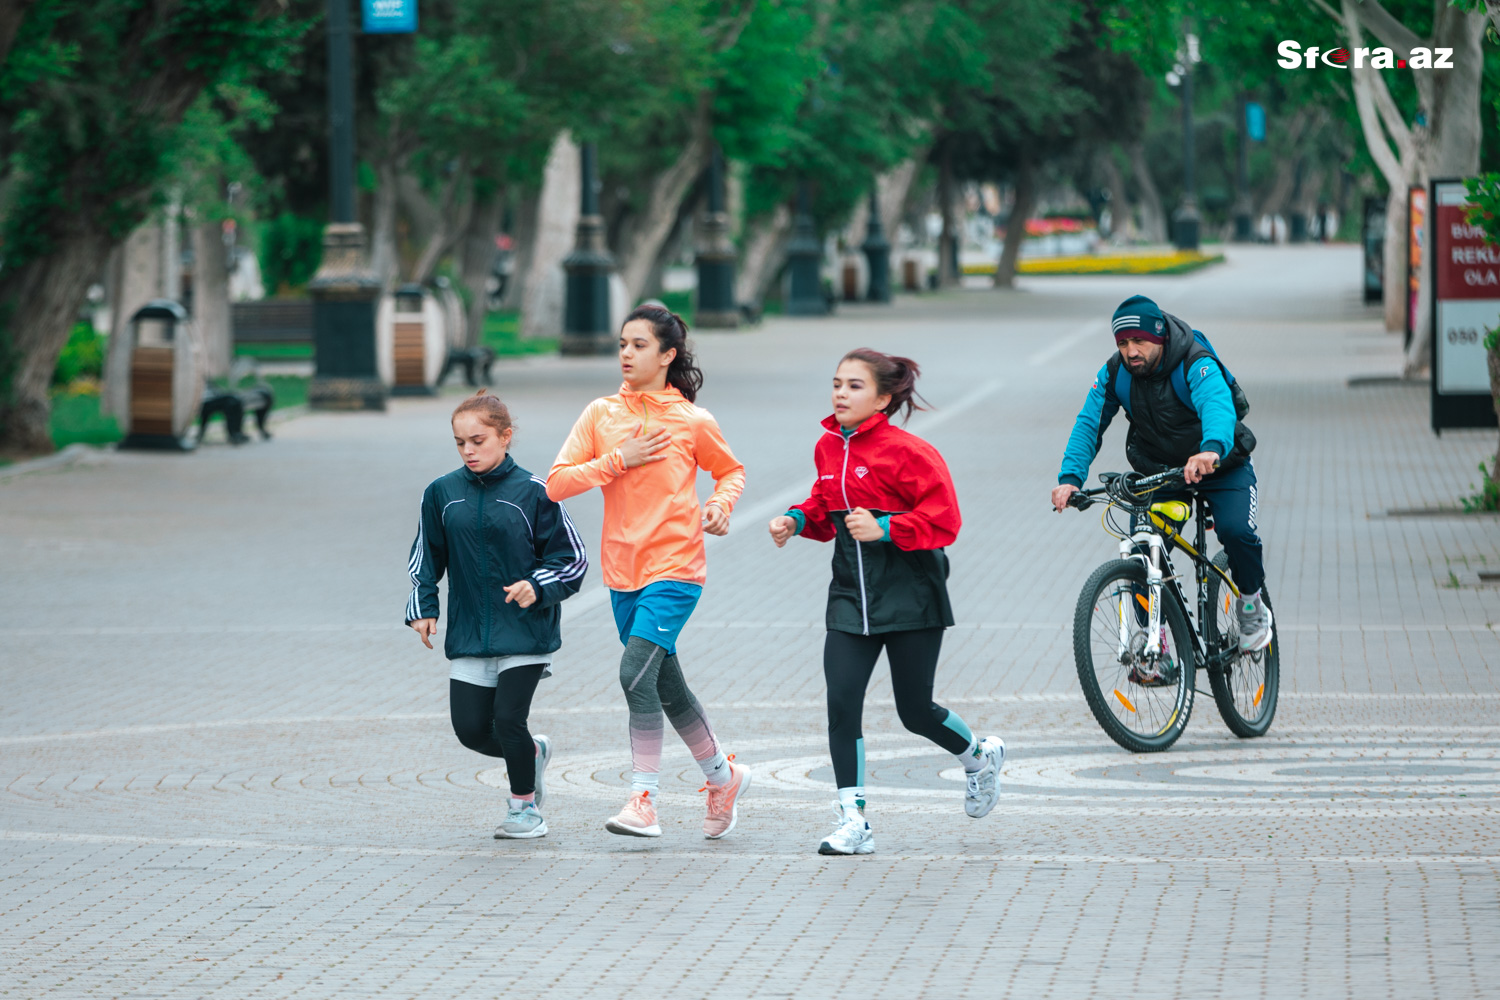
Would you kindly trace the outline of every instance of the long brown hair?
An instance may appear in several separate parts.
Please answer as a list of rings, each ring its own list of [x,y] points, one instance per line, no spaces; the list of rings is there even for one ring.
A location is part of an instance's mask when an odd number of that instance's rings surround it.
[[[687,326],[680,316],[661,305],[643,304],[630,312],[622,326],[636,320],[644,320],[650,324],[661,354],[674,348],[677,352],[668,369],[666,382],[674,387],[690,402],[694,402],[704,380],[703,372],[698,367],[687,338]]]
[[[893,417],[904,407],[905,411],[901,419],[904,424],[914,410],[927,410],[926,400],[915,391],[915,383],[920,374],[920,366],[913,359],[887,354],[868,348],[858,348],[847,353],[840,361],[857,360],[868,366],[875,377],[877,395],[890,395],[891,401],[882,411],[889,417]]]

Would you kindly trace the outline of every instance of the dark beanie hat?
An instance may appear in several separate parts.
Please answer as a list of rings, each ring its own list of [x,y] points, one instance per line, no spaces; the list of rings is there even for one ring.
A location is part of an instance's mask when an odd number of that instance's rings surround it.
[[[1163,313],[1154,301],[1142,295],[1135,295],[1122,302],[1113,313],[1112,331],[1117,343],[1124,339],[1142,339],[1159,344],[1164,341],[1165,322]]]

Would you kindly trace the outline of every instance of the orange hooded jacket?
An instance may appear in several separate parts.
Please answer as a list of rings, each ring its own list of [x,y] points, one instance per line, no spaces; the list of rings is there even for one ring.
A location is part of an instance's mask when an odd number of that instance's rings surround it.
[[[732,454],[711,414],[687,400],[675,387],[640,393],[623,384],[618,394],[592,401],[574,425],[547,478],[547,495],[556,502],[601,486],[605,501],[600,563],[607,588],[631,592],[665,579],[702,585],[706,580],[706,561],[700,511],[695,486],[698,467],[712,474],[716,489],[706,504],[717,504],[728,515],[744,489],[744,467]],[[663,426],[670,434],[664,460],[626,469],[619,447],[639,429],[643,436]]]

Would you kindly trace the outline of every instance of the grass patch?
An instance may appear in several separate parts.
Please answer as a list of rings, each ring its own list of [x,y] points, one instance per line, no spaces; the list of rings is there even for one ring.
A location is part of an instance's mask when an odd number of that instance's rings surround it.
[[[75,443],[102,445],[119,441],[124,436],[114,417],[101,413],[99,396],[95,394],[74,394],[64,391],[53,393],[50,428],[55,448],[60,449]]]
[[[273,393],[273,411],[289,407],[305,405],[307,403],[310,378],[302,376],[286,375],[271,375],[264,377],[264,381],[271,385]],[[246,379],[241,386],[247,388],[254,385],[255,379]]]
[[[495,351],[497,357],[511,357],[557,353],[559,338],[522,338],[520,331],[520,315],[518,310],[490,311],[486,316],[481,336],[481,343]]]
[[[235,355],[267,360],[293,360],[312,359],[314,355],[313,345],[309,343],[247,343],[235,345]]]

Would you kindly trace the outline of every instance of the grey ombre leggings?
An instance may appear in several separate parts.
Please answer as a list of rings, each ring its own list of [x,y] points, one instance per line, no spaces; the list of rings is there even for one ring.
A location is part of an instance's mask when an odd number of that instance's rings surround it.
[[[634,772],[638,774],[659,774],[663,734],[663,712],[697,761],[713,759],[719,752],[719,745],[700,704],[686,685],[677,657],[657,645],[637,636],[631,636],[621,657],[620,678],[629,709],[629,728]]]

